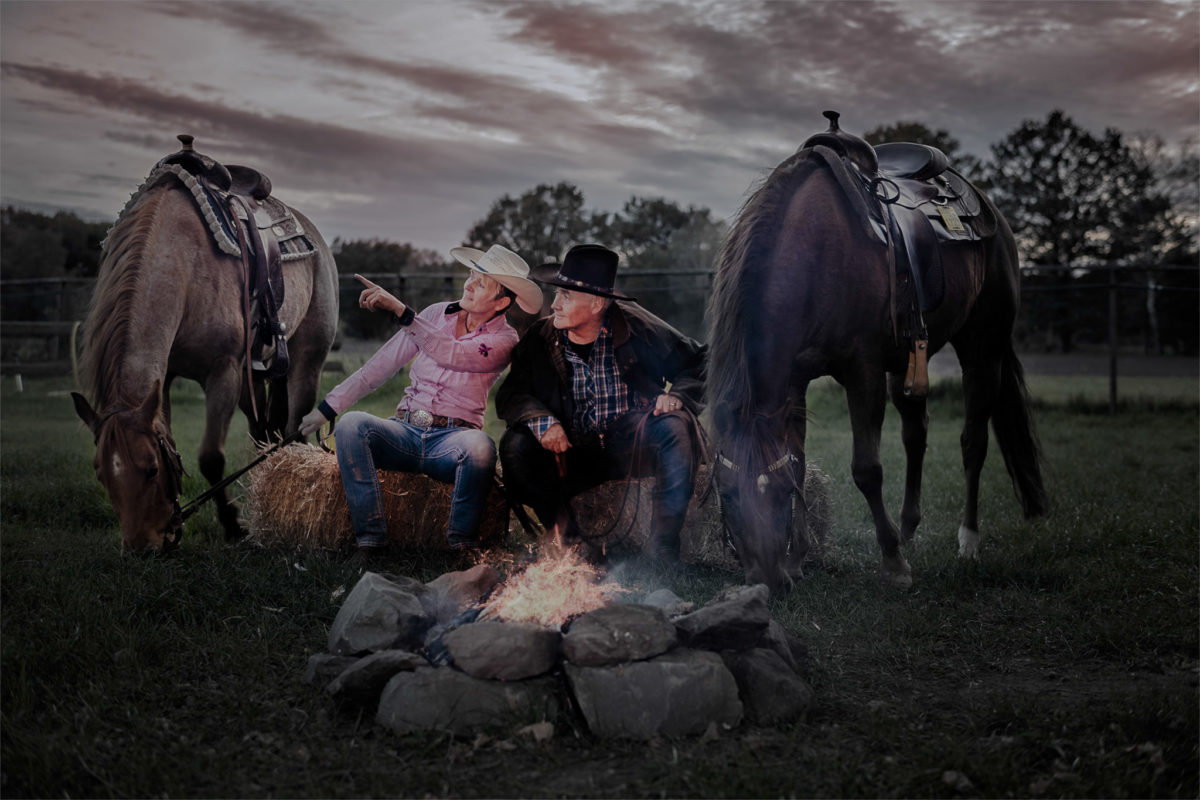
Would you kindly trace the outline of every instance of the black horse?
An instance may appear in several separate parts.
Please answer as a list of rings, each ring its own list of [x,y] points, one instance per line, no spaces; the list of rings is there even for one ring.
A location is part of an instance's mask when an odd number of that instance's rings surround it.
[[[922,314],[911,272],[894,273],[895,261],[905,262],[904,248],[889,247],[887,202],[896,200],[896,183],[877,171],[876,153],[866,142],[837,129],[836,113],[829,132],[812,137],[797,153],[779,165],[746,202],[724,242],[708,314],[710,347],[707,389],[717,461],[713,473],[729,536],[742,562],[748,583],[764,582],[775,592],[788,590],[809,548],[801,494],[805,467],[805,403],[807,387],[817,377],[830,374],[845,388],[853,430],[852,474],[873,515],[885,579],[902,586],[911,585],[911,570],[899,547],[912,539],[921,518],[921,478],[928,423],[925,397],[904,387],[915,338],[926,342],[929,356],[952,342],[964,375],[965,419],[961,440],[967,492],[959,539],[961,556],[978,556],[978,484],[988,445],[989,418],[1026,516],[1044,513],[1048,502],[1041,475],[1041,458],[1021,366],[1013,348],[1012,331],[1019,304],[1018,256],[1012,231],[995,206],[981,192],[973,195],[987,235],[939,245],[941,303]],[[901,415],[907,474],[899,529],[884,508],[879,447],[887,394]],[[977,192],[951,169],[958,187]]]

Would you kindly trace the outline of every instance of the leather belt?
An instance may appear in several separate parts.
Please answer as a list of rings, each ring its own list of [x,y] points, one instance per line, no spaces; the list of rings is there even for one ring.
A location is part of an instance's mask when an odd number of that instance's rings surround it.
[[[423,429],[427,429],[435,427],[462,427],[474,429],[480,429],[475,423],[458,418],[452,418],[434,414],[423,409],[405,411],[400,419]]]

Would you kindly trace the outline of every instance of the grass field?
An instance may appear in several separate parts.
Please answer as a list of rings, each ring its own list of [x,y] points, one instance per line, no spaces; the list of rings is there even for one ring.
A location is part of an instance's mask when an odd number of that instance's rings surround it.
[[[1196,382],[1158,379],[1140,389],[1127,383],[1121,413],[1106,415],[1107,389],[1087,380],[1033,377],[1053,505],[1048,517],[1023,521],[994,446],[985,472],[981,508],[984,545],[977,565],[957,561],[955,537],[962,498],[959,386],[950,379],[934,386],[923,524],[908,555],[916,579],[910,592],[893,591],[876,579],[879,558],[866,507],[849,477],[849,429],[840,390],[827,382],[812,388],[809,458],[832,476],[835,516],[827,565],[773,606],[774,616],[808,643],[816,705],[806,719],[780,728],[743,727],[716,738],[631,743],[595,741],[569,724],[541,744],[507,730],[473,740],[389,733],[302,682],[306,658],[323,650],[341,590],[358,578],[352,565],[321,555],[224,544],[210,509],[192,518],[181,551],[169,558],[121,556],[113,514],[91,471],[92,443],[70,406],[68,381],[28,380],[19,395],[7,378],[0,393],[0,794],[6,797],[161,796],[574,796],[1195,797],[1200,794],[1198,421]],[[643,587],[662,586],[700,602],[737,577],[703,569],[656,569],[636,563],[630,571]],[[176,437],[193,477],[202,400],[195,386],[184,384],[175,396]],[[884,455],[888,505],[898,514],[903,464],[895,414],[890,413]],[[447,559],[413,557],[396,568],[428,580],[450,567]],[[230,465],[243,464],[252,454],[239,421],[231,438]],[[362,408],[386,415],[397,394],[385,387]],[[199,478],[188,478],[186,499],[203,489]]]

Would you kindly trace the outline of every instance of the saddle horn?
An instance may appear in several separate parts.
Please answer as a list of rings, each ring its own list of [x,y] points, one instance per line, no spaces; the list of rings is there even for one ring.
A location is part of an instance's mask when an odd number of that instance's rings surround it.
[[[840,129],[838,121],[840,117],[839,111],[827,110],[822,114],[831,124],[826,131],[810,136],[802,145],[800,150],[820,145],[830,148],[843,157],[848,159],[868,175],[874,175],[878,170],[878,161],[874,148],[863,139]]]
[[[193,147],[194,137],[188,134],[181,134],[176,137],[181,143],[181,149],[159,161],[155,167],[172,164],[179,164],[189,173],[205,179],[212,186],[221,190],[228,190],[233,183],[228,169],[214,159],[198,152]]]

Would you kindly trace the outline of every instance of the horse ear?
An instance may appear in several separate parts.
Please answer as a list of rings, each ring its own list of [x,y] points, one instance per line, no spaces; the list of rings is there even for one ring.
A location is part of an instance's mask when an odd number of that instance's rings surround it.
[[[158,414],[161,407],[161,381],[156,379],[154,382],[150,391],[140,407],[139,412],[148,423],[152,422]]]
[[[90,430],[95,434],[99,420],[98,416],[84,396],[76,392],[71,392],[71,396],[73,400],[75,408],[77,414]]]

